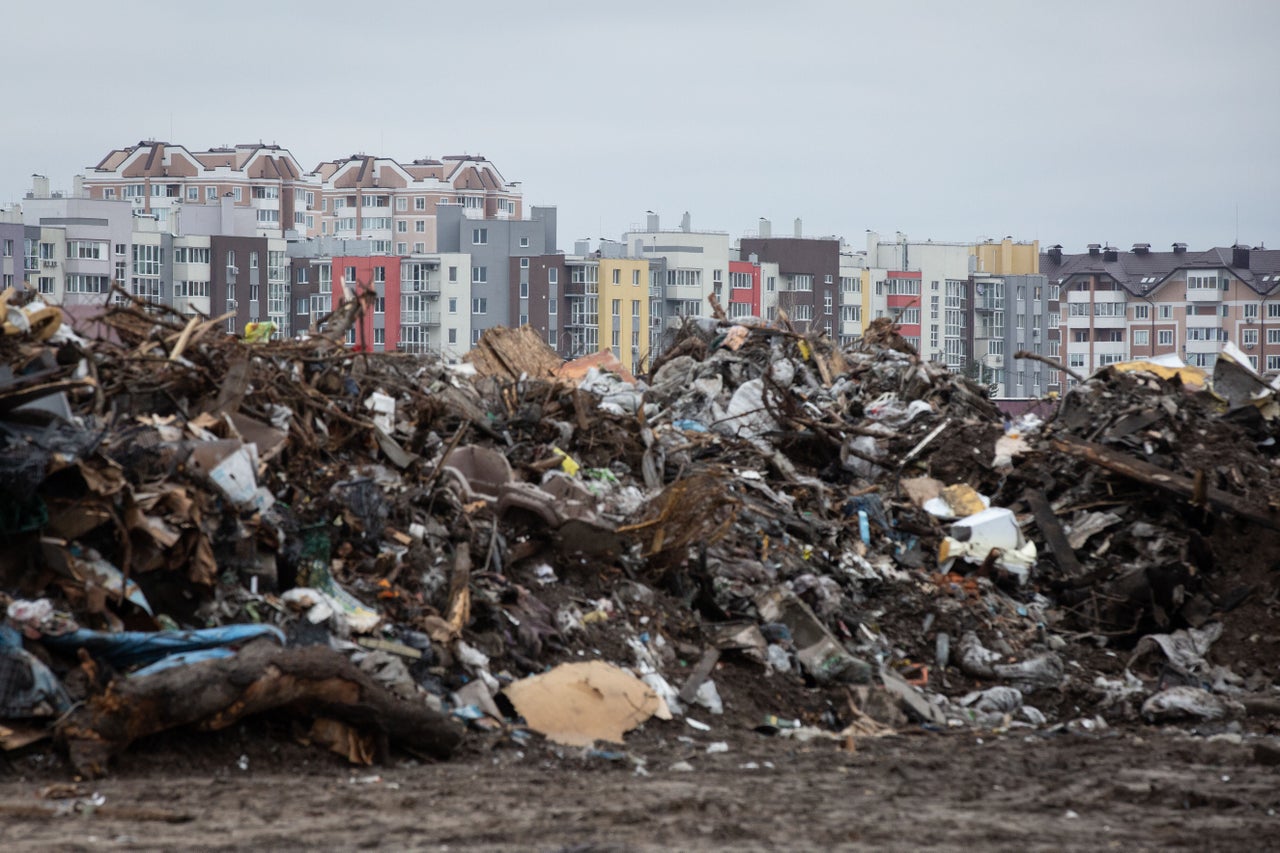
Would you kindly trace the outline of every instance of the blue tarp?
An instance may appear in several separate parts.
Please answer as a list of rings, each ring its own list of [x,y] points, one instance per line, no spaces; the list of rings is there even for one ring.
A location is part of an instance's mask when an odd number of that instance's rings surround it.
[[[283,646],[286,637],[278,628],[266,625],[231,625],[215,628],[181,631],[137,632],[110,633],[81,629],[58,636],[44,636],[41,641],[50,648],[72,654],[81,648],[119,668],[149,664],[174,655],[228,646],[265,636],[275,637]]]
[[[11,627],[0,625],[0,719],[23,718],[65,712],[70,706],[70,701],[57,677],[39,660],[24,649],[20,634]]]

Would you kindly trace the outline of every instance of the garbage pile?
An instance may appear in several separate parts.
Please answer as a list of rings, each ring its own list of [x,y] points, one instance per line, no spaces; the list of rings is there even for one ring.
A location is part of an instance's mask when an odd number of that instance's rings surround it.
[[[490,329],[462,364],[403,354],[351,353],[340,340],[367,305],[346,302],[322,334],[287,342],[227,336],[223,318],[188,317],[120,295],[88,339],[52,321],[21,322],[47,306],[9,298],[0,358],[0,575],[6,621],[0,633],[0,745],[17,750],[52,734],[80,773],[99,774],[138,737],[174,728],[219,729],[262,711],[294,716],[299,737],[366,764],[397,750],[444,759],[468,737],[523,742],[536,733],[563,745],[618,743],[639,726],[846,740],[922,725],[933,728],[1070,726],[1274,713],[1274,569],[1279,566],[1275,390],[1251,376],[1199,377],[1144,365],[1111,367],[1067,394],[1048,423],[1003,418],[982,387],[918,356],[884,319],[850,350],[789,326],[692,320],[643,380],[630,375],[607,351],[565,364],[529,330]]]

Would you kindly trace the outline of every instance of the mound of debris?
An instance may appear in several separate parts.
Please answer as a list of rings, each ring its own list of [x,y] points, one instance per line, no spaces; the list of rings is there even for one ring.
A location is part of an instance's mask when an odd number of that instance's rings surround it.
[[[907,728],[1094,726],[1125,719],[1220,718],[1275,711],[1274,570],[1280,557],[1275,390],[1229,358],[1215,377],[1158,365],[1114,365],[1067,393],[1048,423],[1004,419],[979,385],[917,356],[887,321],[877,321],[859,346],[845,350],[789,326],[691,320],[645,378],[632,377],[607,351],[565,365],[529,330],[489,329],[465,364],[403,354],[351,353],[339,341],[366,305],[346,302],[323,334],[292,341],[239,340],[223,333],[224,318],[187,317],[120,295],[88,339],[48,319],[46,306],[9,297],[0,353],[0,581],[8,621],[0,634],[0,743],[17,750],[52,734],[82,773],[106,773],[111,758],[144,735],[176,727],[219,729],[262,710],[295,715],[304,738],[365,764],[396,750],[442,759],[466,737],[524,740],[534,731],[558,743],[620,742],[636,726],[686,725],[841,740]]]

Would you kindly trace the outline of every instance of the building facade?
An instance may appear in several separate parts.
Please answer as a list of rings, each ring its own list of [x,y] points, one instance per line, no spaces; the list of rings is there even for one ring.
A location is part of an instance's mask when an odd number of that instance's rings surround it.
[[[1233,342],[1245,352],[1254,368],[1265,373],[1280,372],[1280,252],[1240,245],[1197,252],[1178,242],[1167,252],[1153,252],[1148,244],[1138,243],[1126,252],[1112,246],[1090,245],[1084,254],[1064,254],[1060,246],[1051,247],[1040,259],[1041,269],[1064,296],[1059,320],[1064,336],[1060,350],[1067,367],[1084,375],[1108,364],[1139,358],[1175,356],[1192,365],[1211,370],[1225,343]]]

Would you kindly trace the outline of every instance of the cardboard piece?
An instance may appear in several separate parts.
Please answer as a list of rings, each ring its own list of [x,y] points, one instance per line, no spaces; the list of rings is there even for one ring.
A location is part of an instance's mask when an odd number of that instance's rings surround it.
[[[530,728],[557,743],[572,746],[588,746],[598,740],[622,744],[624,734],[656,715],[660,719],[671,719],[671,713],[664,700],[648,685],[618,667],[599,661],[561,664],[548,672],[514,682],[503,691]]]

